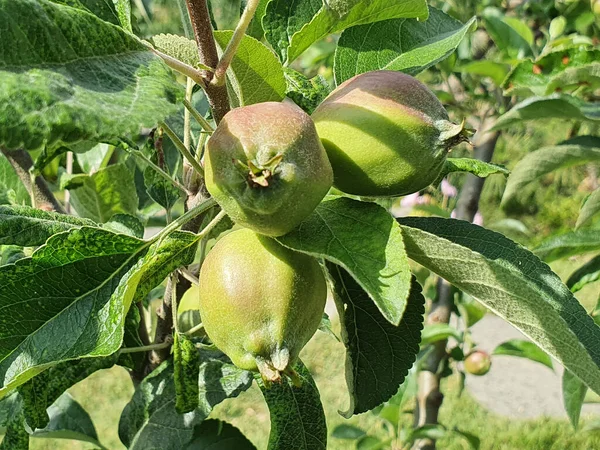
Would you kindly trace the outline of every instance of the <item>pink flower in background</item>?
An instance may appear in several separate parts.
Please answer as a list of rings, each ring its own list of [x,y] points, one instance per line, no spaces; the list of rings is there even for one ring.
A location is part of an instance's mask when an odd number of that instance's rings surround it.
[[[452,185],[445,179],[443,179],[441,183],[441,191],[444,196],[449,197],[456,197],[458,192],[457,193],[457,188]]]
[[[399,204],[397,203],[391,209],[391,213],[396,217],[401,217],[408,216],[411,212],[414,206],[425,204],[429,204],[431,202],[431,198],[426,195],[423,196],[419,195],[419,191],[401,198]]]

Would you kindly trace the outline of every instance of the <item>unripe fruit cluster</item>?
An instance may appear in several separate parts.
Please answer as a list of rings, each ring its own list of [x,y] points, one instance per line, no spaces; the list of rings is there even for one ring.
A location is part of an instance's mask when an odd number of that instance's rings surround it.
[[[233,232],[220,240],[202,266],[200,277],[201,292],[200,309],[205,330],[212,341],[240,367],[260,371],[266,381],[277,381],[283,373],[293,376],[292,366],[300,351],[317,329],[321,319],[326,299],[325,280],[317,259],[287,249],[272,238],[289,233],[312,213],[333,185],[344,193],[367,197],[398,196],[419,191],[434,181],[441,171],[450,148],[465,139],[464,126],[451,123],[445,110],[434,94],[416,79],[398,72],[376,71],[354,77],[336,88],[314,112],[312,118],[294,104],[269,102],[234,109],[225,116],[209,140],[204,160],[206,188],[234,222],[247,229]]]

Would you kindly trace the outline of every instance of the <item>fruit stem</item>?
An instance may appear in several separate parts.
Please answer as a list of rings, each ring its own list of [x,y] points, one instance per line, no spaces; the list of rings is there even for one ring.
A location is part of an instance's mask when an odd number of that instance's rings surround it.
[[[189,112],[205,131],[209,133],[214,133],[214,128],[210,124],[193,106],[186,98],[183,102],[184,105]]]
[[[216,201],[211,198],[205,200],[179,217],[164,228],[148,242],[154,243],[162,239],[188,222],[192,220],[209,209],[217,205]],[[203,231],[212,225],[212,221]]]
[[[178,308],[177,289],[178,275],[176,270],[170,274],[171,281],[170,285],[172,290],[171,295],[172,308],[171,309],[173,326],[175,333],[179,334],[180,332],[178,320]]]
[[[204,170],[203,168],[190,152],[174,131],[164,122],[160,122],[159,125],[169,137],[179,151],[182,155],[199,174],[204,178]]]
[[[203,329],[204,329],[204,325],[201,323],[197,325],[188,330],[183,334],[190,336],[191,336],[197,332]]]
[[[168,340],[161,343],[137,347],[128,347],[120,349],[118,353],[121,354],[144,352],[166,348],[172,344]]]
[[[222,86],[225,82],[225,74],[244,36],[249,25],[252,20],[261,0],[249,0],[231,39],[221,57],[217,65],[211,84],[218,86]]]

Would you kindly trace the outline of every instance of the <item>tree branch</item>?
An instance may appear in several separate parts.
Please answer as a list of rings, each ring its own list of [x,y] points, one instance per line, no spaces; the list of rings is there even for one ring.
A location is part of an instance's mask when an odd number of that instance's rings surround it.
[[[198,46],[200,63],[211,68],[216,69],[219,59],[216,46],[212,32],[212,27],[207,2],[206,0],[186,0],[188,10],[194,33]],[[214,73],[206,70],[200,70],[205,82],[205,91],[215,120],[217,125],[230,108],[226,85],[218,86],[210,84]]]
[[[21,181],[29,193],[34,203],[34,206],[41,209],[50,210],[65,214],[63,206],[57,200],[44,179],[41,175],[35,178],[35,183],[32,184],[32,178],[29,171],[33,165],[33,161],[29,153],[24,150],[9,151],[4,148],[0,147],[0,150],[10,163]]]
[[[417,404],[415,411],[415,426],[419,427],[427,424],[437,424],[440,409],[444,397],[440,389],[441,376],[440,369],[448,356],[446,351],[447,339],[435,343],[431,352],[424,362],[419,373],[418,385]],[[477,212],[485,178],[479,178],[474,175],[469,174],[461,190],[456,209],[458,219],[472,222]],[[446,281],[440,278],[437,285],[437,300],[432,306],[426,320],[426,325],[443,324],[448,324],[454,307],[454,301],[451,285]],[[491,161],[500,133],[494,132],[485,136],[475,149],[475,158],[487,162]],[[428,439],[421,439],[415,443],[413,449],[424,450],[435,450],[436,444],[434,440]]]

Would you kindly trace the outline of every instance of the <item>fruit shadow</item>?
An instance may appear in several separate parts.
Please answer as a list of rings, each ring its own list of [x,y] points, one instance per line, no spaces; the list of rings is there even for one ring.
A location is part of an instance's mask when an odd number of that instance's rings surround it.
[[[360,106],[340,103],[345,115],[335,115],[334,107],[330,113],[335,119],[331,122],[336,122],[356,129],[367,134],[387,148],[392,149],[402,143],[404,148],[417,148],[423,145],[414,138],[411,133],[404,131],[393,121],[381,114]],[[328,151],[334,170],[334,178],[345,176],[339,169],[335,171],[335,167],[347,167],[346,172],[350,173],[358,186],[363,190],[375,190],[383,188],[373,179],[338,146],[329,139],[321,138],[325,148],[333,151]],[[368,169],[372,171],[374,165],[380,164],[380,172],[375,175],[383,175],[391,169],[382,161],[376,161]],[[390,157],[400,157],[400,155],[390,150]],[[374,149],[366,147],[363,151],[368,152]],[[372,124],[378,126],[368,126]],[[387,131],[382,134],[382,130]]]

